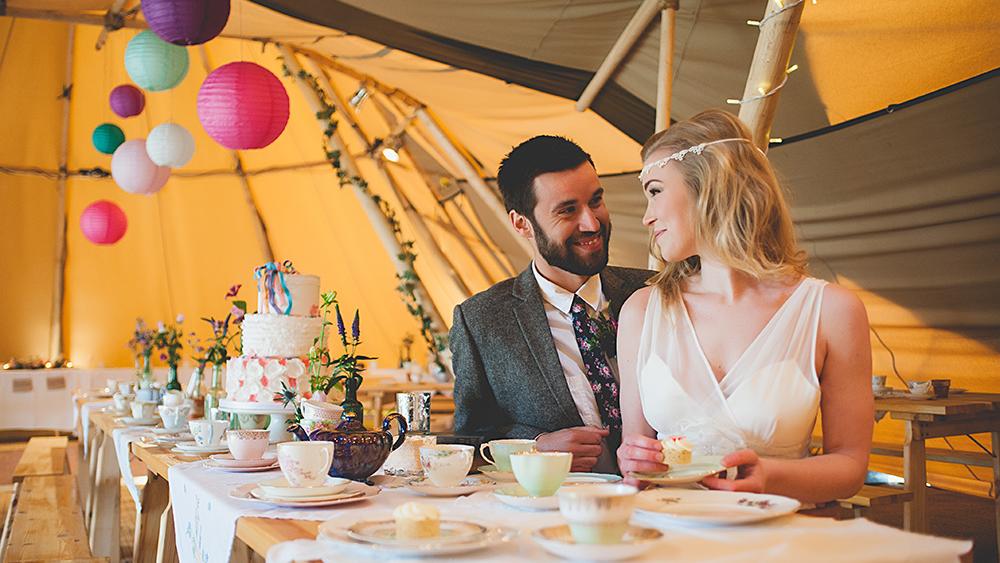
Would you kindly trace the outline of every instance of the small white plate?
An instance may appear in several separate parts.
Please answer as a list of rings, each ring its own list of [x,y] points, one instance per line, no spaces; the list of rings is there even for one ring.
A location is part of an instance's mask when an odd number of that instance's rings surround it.
[[[156,425],[159,421],[159,419],[155,417],[145,418],[138,418],[127,416],[120,419],[121,423],[125,424],[127,426],[152,426]]]
[[[348,535],[348,530],[339,523],[331,520],[319,525],[318,539],[336,542],[344,547],[369,557],[437,557],[471,552],[498,545],[510,540],[517,535],[517,531],[504,528],[490,528],[487,533],[478,540],[463,542],[430,542],[413,545],[387,545],[371,543],[353,538]]]
[[[199,454],[203,454],[227,452],[229,447],[225,444],[221,444],[217,446],[199,446],[195,441],[185,441],[177,443],[175,447],[172,451],[178,451],[182,453]]]
[[[631,472],[630,476],[639,480],[659,485],[682,485],[696,483],[707,477],[727,470],[721,463],[722,456],[693,456],[692,463],[688,464],[671,466],[667,472],[661,473]]]
[[[228,495],[232,498],[257,503],[285,507],[299,508],[322,507],[352,503],[367,499],[379,494],[379,488],[352,482],[344,493],[334,496],[330,500],[310,501],[275,499],[266,497],[255,496],[252,492],[259,489],[256,483],[251,483],[232,489]]]
[[[244,468],[249,468],[273,465],[277,460],[276,454],[270,453],[265,453],[262,458],[251,460],[237,460],[229,453],[224,454],[214,454],[208,457],[218,465],[223,467]]]
[[[615,483],[622,481],[622,477],[617,475],[609,474],[582,472],[570,472],[567,476],[562,485],[592,484]]]
[[[478,470],[489,478],[499,482],[516,482],[516,478],[512,472],[501,471],[494,465],[489,464],[480,466]]]
[[[660,519],[665,523],[683,523],[717,525],[739,525],[763,521],[793,513],[799,509],[802,504],[791,498],[776,495],[707,490],[656,488],[643,491],[638,494],[636,500],[636,512],[650,517],[655,520]]]
[[[458,485],[453,487],[436,487],[430,479],[420,479],[407,482],[404,489],[412,493],[424,496],[439,497],[455,497],[474,493],[492,486],[494,482],[479,476],[469,476]]]
[[[216,470],[234,473],[251,473],[272,471],[280,469],[280,465],[276,462],[271,465],[258,466],[252,467],[236,467],[221,465],[209,459],[205,463],[205,467]]]
[[[558,496],[553,495],[545,497],[537,497],[529,495],[525,489],[520,485],[515,483],[497,487],[493,492],[499,501],[509,506],[519,509],[533,511],[559,510]]]
[[[259,482],[258,487],[267,497],[292,500],[303,498],[325,497],[338,494],[345,490],[351,481],[347,479],[332,477],[327,477],[323,485],[307,487],[298,487],[291,485],[283,476]]]
[[[158,428],[153,428],[152,431],[154,434],[161,435],[176,435],[189,434],[188,429],[181,427],[176,429]]]
[[[347,535],[353,539],[373,544],[416,547],[430,543],[441,544],[463,543],[481,540],[489,532],[488,528],[477,523],[455,520],[440,520],[440,535],[432,538],[404,539],[397,538],[395,520],[381,520],[379,521],[360,521],[346,528]]]
[[[578,544],[574,540],[568,524],[537,529],[532,535],[532,539],[550,553],[563,558],[575,560],[606,561],[614,561],[633,558],[643,554],[664,537],[660,530],[635,526],[629,526],[621,543],[615,544]]]

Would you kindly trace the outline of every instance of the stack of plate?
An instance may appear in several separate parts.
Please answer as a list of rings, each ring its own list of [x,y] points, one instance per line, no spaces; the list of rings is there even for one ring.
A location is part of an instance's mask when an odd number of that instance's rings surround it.
[[[515,532],[496,527],[488,527],[477,523],[459,520],[440,520],[440,535],[434,538],[404,539],[396,537],[395,520],[390,520],[360,521],[345,527],[333,521],[328,521],[320,525],[318,537],[338,542],[365,552],[369,555],[380,554],[403,557],[438,556],[470,552],[492,546],[508,540],[514,536]]]
[[[709,490],[657,488],[640,492],[636,499],[636,513],[649,519],[651,523],[658,523],[669,525],[680,523],[704,525],[739,525],[763,521],[795,513],[802,505],[794,499],[776,495]]]
[[[243,473],[270,471],[280,467],[274,454],[266,454],[261,458],[253,460],[237,460],[230,454],[214,454],[205,462],[205,466],[211,468],[230,472]]]
[[[230,492],[230,497],[239,499],[285,507],[302,508],[322,507],[359,501],[378,494],[378,488],[340,478],[328,477],[325,484],[314,487],[293,487],[284,478],[280,477],[238,487]]]
[[[227,444],[223,442],[216,446],[200,446],[194,441],[184,441],[177,443],[170,452],[193,455],[217,453],[225,452],[229,449]]]
[[[452,487],[441,487],[435,486],[429,478],[410,480],[405,486],[407,491],[417,495],[437,497],[456,497],[471,494],[492,487],[494,482],[482,476],[472,475],[463,480],[459,485]]]

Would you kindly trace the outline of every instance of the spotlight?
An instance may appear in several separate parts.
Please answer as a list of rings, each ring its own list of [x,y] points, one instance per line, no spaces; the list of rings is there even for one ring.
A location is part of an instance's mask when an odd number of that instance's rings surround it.
[[[361,105],[368,97],[369,93],[365,85],[362,84],[349,100],[349,103],[353,108],[358,109]]]
[[[385,159],[389,161],[394,163],[398,163],[400,159],[399,153],[394,149],[390,147],[386,147],[382,149],[382,154]]]

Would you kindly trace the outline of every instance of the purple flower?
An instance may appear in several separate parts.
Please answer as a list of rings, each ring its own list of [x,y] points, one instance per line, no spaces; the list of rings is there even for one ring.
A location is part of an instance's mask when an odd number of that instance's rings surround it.
[[[245,313],[242,309],[234,305],[231,311],[233,322],[238,325],[242,323]]]
[[[360,335],[360,324],[359,311],[357,309],[352,325],[352,338],[355,342],[359,339]]]
[[[176,320],[177,323],[180,324],[184,322],[185,317],[183,313],[177,315]]]
[[[225,297],[226,299],[230,298],[235,297],[238,293],[242,286],[241,284],[237,284],[232,286],[231,286]]]
[[[163,361],[165,361],[167,360],[167,356],[165,353],[161,353],[160,355],[160,359]]]
[[[336,319],[338,330],[338,334],[346,346],[346,330],[339,306],[340,305],[335,306],[336,315]]]

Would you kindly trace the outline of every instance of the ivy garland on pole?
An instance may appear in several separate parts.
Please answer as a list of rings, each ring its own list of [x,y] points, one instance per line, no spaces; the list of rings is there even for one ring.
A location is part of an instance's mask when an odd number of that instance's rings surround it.
[[[397,258],[406,264],[405,272],[395,274],[400,284],[395,288],[401,295],[409,313],[420,323],[420,332],[434,361],[443,372],[448,372],[439,356],[447,347],[447,336],[443,334],[435,334],[432,329],[432,320],[416,296],[415,291],[421,281],[413,266],[417,256],[413,251],[414,241],[404,239],[400,224],[393,209],[387,201],[380,196],[371,192],[365,180],[344,170],[340,163],[341,154],[339,150],[329,150],[330,142],[338,127],[338,122],[334,117],[337,108],[330,103],[324,91],[315,76],[301,69],[298,74],[315,92],[323,108],[315,114],[318,119],[326,120],[327,124],[323,132],[324,140],[323,146],[326,157],[336,171],[340,187],[351,184],[371,198],[388,222],[401,250]],[[291,77],[292,73],[283,62],[282,68],[285,76]]]

